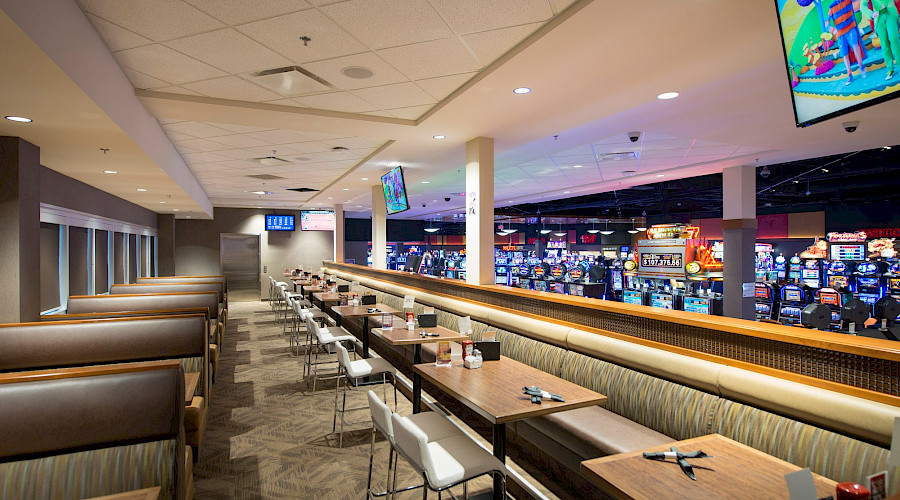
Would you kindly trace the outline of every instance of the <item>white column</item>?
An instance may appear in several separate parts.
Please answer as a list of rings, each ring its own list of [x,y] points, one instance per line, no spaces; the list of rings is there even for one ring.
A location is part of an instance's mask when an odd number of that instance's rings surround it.
[[[466,142],[466,282],[472,284],[494,284],[494,142],[493,138],[479,137]]]
[[[335,221],[334,232],[333,231],[334,238],[333,247],[334,251],[333,256],[333,261],[337,263],[344,263],[344,250],[345,234],[344,215],[343,204],[334,204]]]
[[[723,316],[748,319],[755,319],[755,311],[752,285],[755,281],[755,244],[757,223],[756,214],[756,168],[752,165],[723,168],[723,240],[724,244],[723,291]],[[748,297],[743,292],[744,284],[748,284]]]
[[[387,269],[386,241],[386,204],[382,187],[379,183],[378,185],[372,186],[372,267],[375,269]]]

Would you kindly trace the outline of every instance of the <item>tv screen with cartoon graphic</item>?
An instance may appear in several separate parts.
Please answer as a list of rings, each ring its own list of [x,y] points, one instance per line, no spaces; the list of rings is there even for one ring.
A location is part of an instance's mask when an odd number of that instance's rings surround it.
[[[776,0],[776,4],[797,126],[802,127],[897,97],[900,84],[900,22],[898,14],[899,0]]]
[[[402,167],[398,166],[381,177],[382,184],[386,205],[387,214],[395,214],[409,209],[410,208],[407,196]]]

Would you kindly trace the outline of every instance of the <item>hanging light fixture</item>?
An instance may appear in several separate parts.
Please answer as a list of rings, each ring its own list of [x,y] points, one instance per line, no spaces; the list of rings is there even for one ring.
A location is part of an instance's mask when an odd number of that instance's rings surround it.
[[[609,230],[608,227],[608,220],[606,220],[605,223],[605,229],[601,231],[600,230],[600,234],[605,235],[610,235],[614,233],[616,231],[612,230]]]
[[[542,227],[539,231],[540,234],[545,235],[551,232],[551,230],[546,228],[544,223],[543,219],[540,219],[541,221]],[[540,218],[540,213],[538,213],[539,218]]]
[[[641,232],[645,232],[647,229],[645,225],[646,223],[646,218],[645,220],[646,215],[646,211],[643,211],[642,216],[642,226],[638,227],[635,227],[636,230]]]
[[[433,220],[429,220],[429,227],[424,229],[425,232],[432,233],[438,232],[440,228],[434,227],[433,226]]]
[[[600,231],[594,227],[596,226],[592,220],[591,227],[591,229],[589,229],[588,228],[587,233],[594,234],[596,234]]]
[[[567,232],[564,232],[561,228],[561,222],[558,226],[558,231],[553,233],[555,234],[554,235],[558,237],[562,237],[567,235]]]
[[[631,234],[636,234],[640,231],[636,229],[635,226],[634,218],[631,219],[632,223],[632,230],[628,230],[627,232]]]

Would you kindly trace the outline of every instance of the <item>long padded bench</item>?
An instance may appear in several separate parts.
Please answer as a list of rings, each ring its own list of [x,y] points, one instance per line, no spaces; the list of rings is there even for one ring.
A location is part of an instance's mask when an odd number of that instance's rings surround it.
[[[30,323],[0,324],[0,372],[10,372],[155,360],[178,360],[185,372],[198,372],[200,376],[192,400],[186,404],[184,423],[187,443],[198,451],[206,425],[210,391],[210,368],[205,314],[179,315]]]
[[[510,456],[528,458],[518,463],[544,470],[540,474],[556,475],[571,497],[589,497],[597,493],[578,472],[581,460],[714,433],[723,435],[837,481],[865,482],[866,476],[887,468],[891,492],[900,491],[900,468],[885,466],[895,417],[900,416],[900,408],[722,364],[666,351],[532,317],[500,307],[475,303],[325,267],[326,272],[346,281],[360,281],[362,289],[374,292],[379,302],[400,309],[403,295],[415,295],[417,315],[424,305],[436,307],[439,325],[456,330],[459,316],[472,316],[474,341],[487,330],[497,331],[502,354],[606,395],[609,399],[606,408],[594,407],[519,422],[508,426]],[[375,341],[370,346],[389,360],[411,360],[412,354]]]
[[[26,498],[90,498],[159,486],[161,500],[182,500],[192,497],[191,451],[185,444],[182,421],[184,416],[184,373],[179,361],[162,361],[0,374],[0,500],[16,500]]]
[[[228,289],[226,276],[222,275],[210,275],[206,276],[173,276],[151,277],[141,277],[137,278],[136,283],[140,284],[169,283],[204,283],[215,282],[222,283],[224,294],[224,304],[227,310],[228,300]]]
[[[218,295],[214,292],[187,292],[183,293],[170,293],[113,295],[69,296],[66,314],[104,313],[115,312],[148,311],[169,310],[191,308],[202,308],[207,310],[209,316],[208,329],[210,340],[210,360],[213,367],[213,377],[217,369],[219,347],[222,343],[224,326],[218,319]]]
[[[227,324],[226,320],[227,316],[227,307],[224,281],[208,281],[206,282],[178,282],[174,283],[152,282],[146,282],[134,284],[114,284],[110,286],[109,294],[136,294],[175,293],[194,292],[215,291],[218,297],[219,307],[218,315],[220,320],[223,324]]]

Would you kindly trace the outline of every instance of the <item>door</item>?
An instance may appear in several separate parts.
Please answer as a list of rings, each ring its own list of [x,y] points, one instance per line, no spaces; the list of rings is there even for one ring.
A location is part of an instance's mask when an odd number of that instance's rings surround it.
[[[229,300],[260,300],[260,280],[259,276],[260,262],[259,234],[220,233],[220,262],[222,273],[227,277]]]

